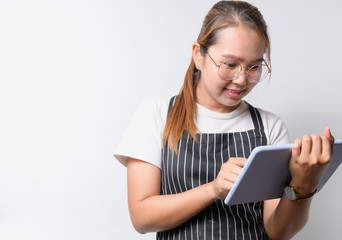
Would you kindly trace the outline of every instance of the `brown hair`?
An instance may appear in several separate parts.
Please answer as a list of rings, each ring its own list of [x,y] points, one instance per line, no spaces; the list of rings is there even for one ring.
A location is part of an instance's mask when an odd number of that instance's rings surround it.
[[[266,23],[262,15],[256,7],[246,2],[240,1],[220,1],[211,8],[204,20],[197,41],[200,46],[200,51],[203,56],[207,53],[209,47],[217,43],[217,35],[218,31],[224,28],[243,24],[255,30],[259,35],[263,41],[266,56],[266,60],[270,67],[270,43],[268,35]],[[183,85],[173,107],[169,113],[166,123],[163,135],[163,144],[165,145],[168,140],[170,148],[177,153],[177,149],[178,143],[184,131],[187,131],[193,139],[197,141],[197,128],[195,124],[197,116],[196,97],[195,92],[197,84],[200,77],[200,71],[196,69],[194,61],[192,59],[186,73]]]

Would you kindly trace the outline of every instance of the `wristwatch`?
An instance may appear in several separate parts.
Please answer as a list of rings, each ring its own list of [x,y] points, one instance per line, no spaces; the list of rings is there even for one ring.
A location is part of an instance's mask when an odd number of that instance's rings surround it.
[[[301,200],[308,199],[312,197],[316,194],[317,190],[317,189],[313,192],[309,194],[300,196],[299,193],[296,192],[294,188],[290,186],[286,186],[284,190],[284,193],[286,197],[290,200]]]

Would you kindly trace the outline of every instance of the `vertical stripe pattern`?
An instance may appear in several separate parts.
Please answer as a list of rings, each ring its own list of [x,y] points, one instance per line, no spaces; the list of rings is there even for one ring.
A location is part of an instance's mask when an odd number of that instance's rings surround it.
[[[267,141],[264,131],[262,120],[260,114],[257,109],[249,105],[249,109],[254,125],[254,129],[243,132],[227,133],[201,133],[197,135],[198,142],[193,141],[185,131],[179,141],[178,154],[173,153],[167,144],[162,150],[162,195],[179,193],[213,181],[220,170],[222,164],[232,157],[241,157],[248,158],[252,150],[257,146],[266,145]],[[226,206],[222,200],[216,200],[192,218],[179,226],[171,230],[157,233],[157,240],[172,239],[187,239],[191,240],[200,239],[206,240],[241,239],[251,240],[258,239],[269,239],[265,231],[263,223],[263,202],[259,202]],[[173,105],[174,97],[170,102],[169,111]]]

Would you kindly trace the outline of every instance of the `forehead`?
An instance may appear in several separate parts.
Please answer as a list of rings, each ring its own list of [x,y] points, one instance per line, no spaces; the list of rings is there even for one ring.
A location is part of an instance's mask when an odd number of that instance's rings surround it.
[[[242,59],[246,62],[261,58],[264,53],[263,41],[255,30],[242,24],[238,26],[228,27],[221,30],[217,34],[217,41],[215,45],[211,46],[212,50],[218,55],[222,56],[227,55],[233,55],[238,57]]]

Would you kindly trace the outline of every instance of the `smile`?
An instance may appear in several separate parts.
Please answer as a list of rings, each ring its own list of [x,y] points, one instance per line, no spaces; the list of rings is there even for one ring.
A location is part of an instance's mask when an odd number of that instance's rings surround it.
[[[232,98],[236,99],[240,97],[244,91],[245,90],[239,90],[225,89],[226,92],[230,98]]]
[[[243,91],[241,90],[237,91],[239,90],[235,90],[227,89],[227,91],[234,93],[241,93]]]

